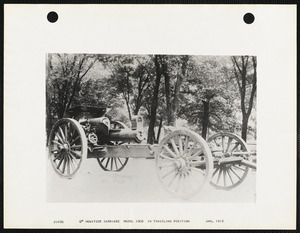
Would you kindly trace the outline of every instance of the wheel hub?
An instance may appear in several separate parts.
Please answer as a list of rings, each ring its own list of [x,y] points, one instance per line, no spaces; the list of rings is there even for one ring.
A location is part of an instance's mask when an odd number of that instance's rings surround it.
[[[224,155],[222,156],[226,158],[231,156],[232,155],[228,152],[227,152],[223,154]]]
[[[182,174],[187,174],[189,171],[189,165],[187,160],[183,158],[179,157],[181,158],[178,158],[175,162],[176,167],[179,173],[180,172]]]
[[[70,149],[70,147],[68,143],[64,143],[61,149],[62,152],[66,152],[67,153]]]

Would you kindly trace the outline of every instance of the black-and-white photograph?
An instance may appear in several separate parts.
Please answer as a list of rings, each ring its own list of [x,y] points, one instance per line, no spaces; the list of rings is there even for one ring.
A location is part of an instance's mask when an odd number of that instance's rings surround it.
[[[296,229],[297,139],[296,103],[297,65],[297,5],[219,4],[4,4],[4,108],[3,201],[4,229],[166,229]]]
[[[47,53],[46,58],[46,126],[47,140],[46,144],[48,157],[47,168],[47,202],[213,202],[256,202],[256,165],[259,155],[256,154],[256,102],[257,80],[257,57],[253,55],[232,56],[168,55],[154,54],[139,55],[129,54]]]

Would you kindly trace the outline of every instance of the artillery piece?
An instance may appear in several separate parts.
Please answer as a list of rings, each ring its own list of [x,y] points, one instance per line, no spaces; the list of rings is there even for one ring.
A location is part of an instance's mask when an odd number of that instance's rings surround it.
[[[142,143],[143,139],[143,119],[140,115],[132,117],[131,128],[127,127],[124,123],[117,121],[110,121],[105,115],[107,107],[104,105],[97,107],[77,106],[67,110],[68,118],[63,118],[57,121],[51,130],[48,141],[49,157],[55,172],[60,176],[64,178],[72,178],[78,171],[86,158],[96,158],[101,168],[106,171],[111,171],[115,172],[120,171],[126,166],[129,158],[155,158],[156,168],[159,179],[165,188],[170,192],[184,199],[189,198],[198,193],[208,182],[217,188],[226,189],[232,189],[241,183],[247,175],[249,168],[256,168],[256,164],[250,161],[251,152],[245,142],[239,137],[230,133],[218,133],[209,138],[207,142],[200,136],[196,133],[185,129],[176,130],[172,131],[165,136],[160,143],[151,145]]]

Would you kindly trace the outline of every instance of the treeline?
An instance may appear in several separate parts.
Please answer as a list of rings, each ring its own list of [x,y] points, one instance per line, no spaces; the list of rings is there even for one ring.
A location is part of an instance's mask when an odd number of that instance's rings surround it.
[[[88,54],[47,54],[46,99],[46,125],[48,134],[56,120],[62,118],[68,108],[78,105],[96,106],[104,102],[113,108],[108,114],[113,119],[128,123],[133,115],[139,114],[143,115],[148,129],[148,144],[159,140],[162,125],[174,126],[179,124],[184,125],[197,132],[206,138],[209,132],[228,131],[240,134],[246,141],[247,135],[256,138],[256,75],[256,56],[201,56],[179,55],[110,55]]]

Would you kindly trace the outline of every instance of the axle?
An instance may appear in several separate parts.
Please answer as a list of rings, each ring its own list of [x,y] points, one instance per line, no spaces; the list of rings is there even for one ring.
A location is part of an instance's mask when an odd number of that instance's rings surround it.
[[[231,164],[238,163],[247,167],[251,168],[256,169],[256,164],[248,160],[246,160],[241,157],[226,157],[228,158],[214,159],[214,163],[215,165],[219,164],[220,165]],[[191,164],[196,165],[196,166],[204,169],[206,164],[205,161],[194,161],[196,162],[191,162]]]

